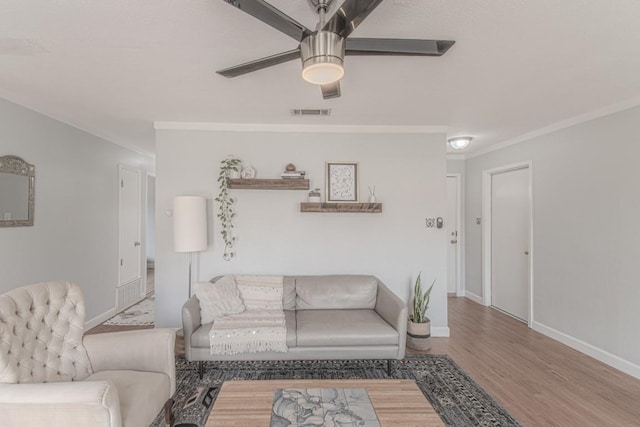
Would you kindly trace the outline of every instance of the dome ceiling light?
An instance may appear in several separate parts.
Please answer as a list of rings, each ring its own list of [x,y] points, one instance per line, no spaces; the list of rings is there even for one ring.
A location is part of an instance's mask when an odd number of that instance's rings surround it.
[[[470,143],[473,138],[468,136],[464,136],[462,137],[457,137],[448,139],[448,142],[451,147],[456,150],[462,150],[466,148]]]

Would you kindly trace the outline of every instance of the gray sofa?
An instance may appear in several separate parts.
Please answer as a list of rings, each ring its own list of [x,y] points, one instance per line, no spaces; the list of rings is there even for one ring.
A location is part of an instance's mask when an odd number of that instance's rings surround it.
[[[241,360],[332,360],[355,359],[386,359],[391,370],[391,360],[404,358],[405,352],[407,313],[407,305],[374,276],[358,275],[329,275],[325,276],[284,276],[283,305],[286,319],[288,352],[271,352],[243,353],[232,355],[214,355],[210,354],[209,332],[213,323],[201,324],[199,300],[193,295],[183,306],[182,315],[186,360],[198,361],[201,377],[204,361]]]

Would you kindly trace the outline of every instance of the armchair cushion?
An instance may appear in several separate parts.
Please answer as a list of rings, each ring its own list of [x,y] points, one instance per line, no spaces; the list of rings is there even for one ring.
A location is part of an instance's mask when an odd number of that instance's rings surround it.
[[[46,426],[97,426],[106,425],[114,427],[122,427],[118,392],[113,383],[105,381],[82,381],[80,382],[67,382],[32,384],[0,384],[0,425],[5,426],[35,427]]]
[[[84,343],[94,372],[113,370],[122,370],[164,373],[168,378],[171,384],[169,397],[175,392],[175,331],[170,329],[152,329],[150,330],[139,330],[91,335],[85,336]]]
[[[164,403],[170,395],[171,384],[168,376],[162,373],[152,372],[144,372],[124,370],[109,370],[99,372],[88,377],[85,381],[108,381],[114,385],[118,392],[123,427],[148,426],[162,409]]]
[[[88,359],[82,343],[82,335],[84,331],[85,310],[83,295],[79,287],[67,282],[46,282],[18,288],[0,296],[0,383],[33,383],[81,380],[91,373]]]

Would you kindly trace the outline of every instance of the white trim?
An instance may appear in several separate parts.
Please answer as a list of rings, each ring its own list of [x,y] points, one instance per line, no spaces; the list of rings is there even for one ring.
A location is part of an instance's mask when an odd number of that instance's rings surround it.
[[[479,296],[467,290],[465,290],[464,297],[465,297],[474,302],[481,305],[484,305],[482,297]]]
[[[447,173],[447,178],[456,178],[456,214],[457,234],[456,238],[457,242],[456,259],[456,296],[462,296],[464,292],[463,270],[464,272],[462,255],[465,249],[464,246],[464,222],[462,212],[462,174],[458,173]],[[451,236],[447,236],[447,241],[451,240]]]
[[[538,332],[562,343],[570,347],[595,359],[634,377],[640,379],[640,366],[593,345],[583,341],[557,330],[537,322],[533,322],[533,329]]]
[[[528,296],[528,309],[527,324],[531,328],[533,324],[534,314],[533,304],[534,294],[533,261],[533,176],[533,167],[531,161],[524,161],[482,171],[482,272],[482,304],[486,306],[491,306],[491,289],[492,273],[491,250],[492,244],[491,240],[492,232],[491,222],[492,218],[491,200],[492,196],[492,175],[523,169],[528,169],[529,191],[529,273]]]
[[[310,125],[288,124],[267,124],[245,123],[224,123],[202,122],[187,122],[155,121],[153,127],[157,130],[196,130],[219,131],[252,132],[276,132],[291,133],[295,132],[304,133],[360,133],[375,134],[379,133],[384,134],[420,134],[443,133],[447,132],[447,126],[415,126],[373,125]]]
[[[450,337],[450,328],[448,327],[437,327],[431,326],[431,337]]]
[[[446,156],[446,160],[465,160],[466,158],[467,157],[463,154],[459,154],[457,153],[453,154],[447,153]]]
[[[88,321],[85,322],[85,331],[90,329],[101,324],[107,320],[108,320],[114,316],[118,313],[116,307],[112,307],[112,308]]]
[[[635,97],[619,103],[614,104],[549,125],[538,129],[492,145],[482,149],[466,154],[466,159],[479,156],[533,139],[537,137],[545,135],[570,127],[596,119],[610,115],[636,107],[640,105],[640,97]]]

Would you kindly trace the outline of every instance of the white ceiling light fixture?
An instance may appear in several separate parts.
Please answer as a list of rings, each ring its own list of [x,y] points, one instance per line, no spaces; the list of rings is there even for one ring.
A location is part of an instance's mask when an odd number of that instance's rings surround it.
[[[331,84],[340,80],[344,75],[343,61],[345,49],[345,39],[334,33],[325,31],[321,31],[316,34],[308,37],[301,42],[300,47],[303,66],[302,75],[303,79],[312,84],[319,85]]]
[[[462,150],[468,146],[473,138],[466,136],[462,136],[464,137],[460,137],[450,138],[448,141],[449,144],[453,149],[458,150]]]

